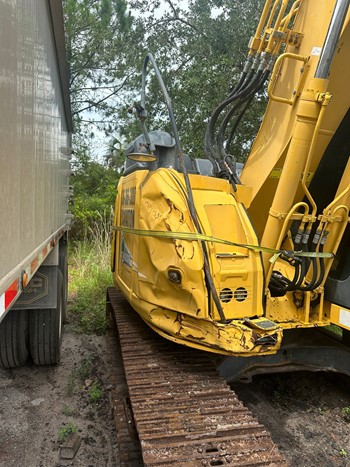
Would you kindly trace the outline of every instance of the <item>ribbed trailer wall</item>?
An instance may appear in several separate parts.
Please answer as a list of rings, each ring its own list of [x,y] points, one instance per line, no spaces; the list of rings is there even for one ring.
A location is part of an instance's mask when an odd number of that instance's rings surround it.
[[[13,281],[19,278],[19,289],[21,276],[25,271],[30,277],[45,255],[45,245],[52,245],[67,228],[69,187],[69,161],[67,155],[69,151],[71,126],[66,69],[65,70],[63,23],[61,2],[57,0],[2,0],[0,4],[0,296],[4,294]]]

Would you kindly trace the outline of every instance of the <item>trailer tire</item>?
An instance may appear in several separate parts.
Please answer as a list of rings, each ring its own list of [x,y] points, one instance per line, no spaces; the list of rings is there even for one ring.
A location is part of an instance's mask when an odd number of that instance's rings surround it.
[[[60,358],[62,331],[63,305],[63,286],[62,273],[58,269],[57,278],[57,303],[56,308],[50,309],[45,309],[31,310],[30,314],[29,331],[29,342],[30,350],[33,361],[36,365],[54,365],[59,363]]]
[[[28,335],[28,324],[29,312],[26,310],[11,310],[0,324],[0,366],[3,368],[14,368],[23,366],[26,362],[29,356]]]

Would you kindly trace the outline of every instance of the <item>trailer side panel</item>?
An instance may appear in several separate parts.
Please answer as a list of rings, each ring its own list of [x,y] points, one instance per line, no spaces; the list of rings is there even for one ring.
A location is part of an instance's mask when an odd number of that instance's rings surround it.
[[[57,22],[62,24],[62,18],[57,18],[57,14],[63,10],[50,7],[51,3],[46,0],[4,0],[0,6],[0,181],[0,295],[4,292],[14,278],[18,277],[18,268],[23,267],[23,262],[28,258],[56,232],[67,229],[67,219],[69,162],[67,156],[67,149],[70,145],[71,122],[66,91],[67,83],[60,62],[60,52],[58,48],[63,38],[63,27],[56,28]]]

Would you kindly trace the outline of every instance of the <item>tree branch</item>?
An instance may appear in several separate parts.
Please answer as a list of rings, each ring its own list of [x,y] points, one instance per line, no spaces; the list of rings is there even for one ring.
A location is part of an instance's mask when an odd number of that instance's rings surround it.
[[[91,103],[87,106],[83,108],[73,112],[72,113],[73,116],[90,109],[98,106],[103,102],[107,100],[111,97],[119,92],[124,86],[131,75],[131,74],[127,75],[122,84],[116,89],[111,93],[97,101],[98,102],[93,102]]]
[[[97,85],[89,87],[75,88],[74,91],[77,92],[84,91],[88,90],[87,91],[91,90],[95,91],[103,89],[115,89],[116,87],[116,85],[108,86],[100,86]]]
[[[178,21],[190,27],[196,31],[199,32],[201,32],[198,28],[189,22],[181,18],[180,17],[178,13],[171,0],[167,0],[167,2],[170,6],[174,14],[174,18],[173,19]]]
[[[81,119],[80,122],[82,122],[96,125],[97,124],[115,124],[116,122],[117,121],[100,120],[91,120]]]

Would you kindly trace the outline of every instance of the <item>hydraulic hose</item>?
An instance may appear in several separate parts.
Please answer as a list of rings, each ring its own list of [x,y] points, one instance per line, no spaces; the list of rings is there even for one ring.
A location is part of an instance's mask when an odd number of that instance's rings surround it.
[[[253,93],[246,101],[244,106],[236,118],[234,123],[231,129],[230,134],[226,142],[226,144],[224,147],[224,135],[227,128],[229,122],[237,109],[233,108],[231,113],[231,110],[225,118],[222,124],[222,129],[220,125],[218,137],[218,143],[222,157],[226,157],[228,155],[227,151],[231,144],[234,137],[236,131],[245,113],[249,107],[254,97]]]
[[[163,80],[160,71],[152,54],[150,52],[145,58],[143,65],[142,74],[141,107],[145,111],[146,83],[147,66],[150,61],[152,65],[159,83],[168,111],[169,116],[172,126],[176,146],[180,164],[184,177],[187,194],[187,202],[190,214],[195,227],[199,233],[202,233],[196,210],[194,203],[193,194],[184,160],[184,158],[173,110],[171,101]],[[221,321],[226,322],[224,312],[211,275],[207,249],[204,241],[201,243],[203,253],[204,269],[207,284],[209,285],[209,295],[211,294],[218,311]]]
[[[306,286],[299,289],[305,291],[313,290],[319,287],[322,282],[324,278],[325,272],[325,267],[324,258],[320,257],[319,260],[319,271],[317,265],[317,258],[311,258],[312,265],[313,269],[313,274],[310,283]],[[319,248],[319,252],[323,253],[324,244],[326,240],[328,234],[326,231],[322,232],[322,230],[317,230],[314,236],[312,244],[312,251],[316,252],[318,243],[320,244]]]
[[[315,289],[319,287],[322,283],[324,279],[325,273],[325,265],[324,258],[320,258],[320,271],[319,276],[313,287],[313,289]],[[322,253],[323,251],[323,245],[320,245],[319,251]]]
[[[325,264],[323,256],[319,258],[319,269],[317,265],[317,257],[311,257],[310,260],[306,257],[301,258],[301,263],[298,262],[294,264],[295,270],[294,276],[292,280],[290,280],[277,271],[273,271],[269,285],[271,292],[281,294],[283,292],[299,290],[304,292],[307,291],[311,291],[317,289],[323,282],[325,274]],[[327,232],[321,235],[320,231],[317,231],[314,237],[312,244],[311,252],[316,253],[318,243],[320,242],[319,252],[323,254],[325,240],[327,236]],[[304,286],[301,285],[307,274],[310,264],[312,267],[312,277],[309,283]],[[302,249],[303,252],[307,252],[307,242],[304,238]],[[295,243],[295,248],[299,250],[300,243]],[[309,235],[304,233],[303,236],[306,235],[306,240]]]
[[[239,99],[243,99],[249,96],[250,92],[254,90],[261,77],[262,71],[258,71],[255,76],[253,80],[245,86],[241,88],[238,92],[231,96],[220,104],[213,112],[208,124],[205,135],[205,141],[204,148],[206,155],[211,157],[219,163],[221,159],[219,156],[218,149],[214,142],[214,130],[216,122],[222,111],[230,104],[234,101]]]
[[[242,86],[244,82],[247,77],[248,72],[243,71],[238,82],[233,89],[229,95],[229,97],[233,96],[235,94],[239,91]]]
[[[310,291],[314,289],[318,275],[317,266],[317,262],[316,258],[311,258],[312,276],[311,281],[305,286],[299,286],[298,289],[302,291]],[[305,276],[306,276],[308,268],[307,266]]]
[[[221,151],[222,156],[224,157],[228,156],[227,151],[231,144],[235,133],[239,124],[241,121],[246,111],[249,107],[256,93],[260,91],[263,87],[266,81],[268,80],[270,72],[266,71],[263,76],[259,84],[255,90],[251,93],[239,115],[238,115],[232,128],[228,139],[226,143],[226,149],[223,148],[223,142],[224,138],[223,136],[227,126],[228,122],[231,117],[231,115],[230,116],[225,123],[226,126],[223,128],[220,127],[219,132],[220,142],[222,142]],[[230,110],[229,114],[232,114]],[[225,119],[226,121],[226,116]]]
[[[293,278],[290,283],[286,289],[286,291],[291,291],[295,290],[295,287],[300,277],[301,273],[301,262],[297,261],[294,266],[295,269]]]

